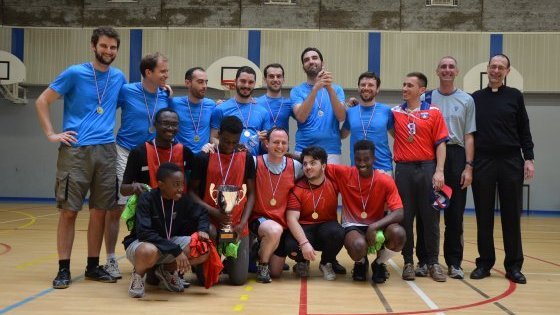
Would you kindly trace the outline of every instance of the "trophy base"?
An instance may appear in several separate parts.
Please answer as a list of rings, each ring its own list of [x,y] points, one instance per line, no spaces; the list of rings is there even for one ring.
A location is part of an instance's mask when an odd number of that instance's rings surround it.
[[[234,243],[236,240],[236,236],[234,232],[225,232],[221,231],[219,237],[219,242],[222,243]]]

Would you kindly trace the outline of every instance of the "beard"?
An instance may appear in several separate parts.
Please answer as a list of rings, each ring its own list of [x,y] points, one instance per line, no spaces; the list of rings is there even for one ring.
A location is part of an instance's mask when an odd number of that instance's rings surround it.
[[[110,58],[110,60],[105,60],[102,55],[97,52],[97,50],[95,50],[95,56],[96,60],[100,62],[101,64],[109,66],[114,60],[116,57],[117,56]]]
[[[321,70],[321,68],[317,66],[312,66],[314,67],[307,68],[305,69],[304,67],[304,71],[308,77],[314,78],[317,77],[317,76]]]
[[[236,86],[236,90],[238,95],[239,96],[243,98],[249,98],[251,95],[252,94],[252,90],[250,88],[248,93],[247,95],[243,94],[243,92],[241,88],[237,87]]]
[[[364,94],[360,94],[360,96],[361,100],[365,103],[369,102],[373,100],[375,96],[374,95],[370,95],[370,96],[366,98],[362,95]]]

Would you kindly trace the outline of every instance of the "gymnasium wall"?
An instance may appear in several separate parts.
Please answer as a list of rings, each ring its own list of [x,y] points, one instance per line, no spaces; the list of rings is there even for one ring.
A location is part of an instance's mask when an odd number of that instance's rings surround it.
[[[560,210],[560,197],[556,189],[560,172],[557,167],[560,128],[556,122],[560,116],[560,60],[554,55],[560,48],[560,33],[495,33],[465,32],[371,32],[365,31],[264,29],[260,30],[195,28],[145,28],[141,29],[119,28],[122,40],[119,55],[114,64],[129,77],[138,77],[137,57],[157,49],[170,57],[171,83],[181,96],[185,69],[198,64],[206,68],[217,58],[232,55],[255,58],[255,52],[261,68],[272,62],[281,62],[286,68],[286,88],[306,79],[301,68],[300,53],[305,46],[317,46],[323,51],[327,68],[333,72],[337,83],[345,88],[347,95],[357,95],[355,90],[357,76],[363,71],[370,69],[382,74],[382,93],[377,100],[397,105],[400,101],[400,88],[403,76],[414,69],[428,74],[430,89],[436,86],[435,66],[441,56],[452,54],[458,59],[462,75],[475,65],[486,62],[491,52],[502,51],[511,56],[512,64],[524,78],[524,90],[536,148],[537,177],[531,186],[531,209],[536,210]],[[0,182],[0,197],[52,198],[56,159],[56,145],[48,143],[39,128],[34,107],[35,99],[54,77],[69,65],[91,59],[89,40],[92,28],[74,28],[0,27],[0,50],[12,51],[12,40],[20,40],[23,47],[23,59],[27,69],[28,105],[15,105],[0,99],[0,145],[3,153],[0,157],[0,173],[4,180]],[[52,105],[52,118],[55,128],[61,128],[62,101]],[[13,30],[23,31],[23,36],[12,37]],[[256,43],[249,35],[250,31],[259,36]],[[216,91],[210,96],[223,97],[222,91]],[[343,150],[348,153],[348,144],[344,140]],[[138,44],[142,52],[130,48]],[[457,80],[458,87],[462,85],[461,74]]]

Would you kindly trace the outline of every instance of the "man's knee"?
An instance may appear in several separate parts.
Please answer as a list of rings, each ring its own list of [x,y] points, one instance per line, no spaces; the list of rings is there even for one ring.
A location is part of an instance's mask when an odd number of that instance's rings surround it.
[[[281,225],[276,222],[271,220],[268,220],[259,226],[259,236],[261,236],[261,238],[270,238],[276,240],[280,239],[281,236],[283,232],[283,229]]]
[[[356,232],[351,232],[346,235],[345,240],[345,246],[347,250],[349,255],[354,261],[358,261],[367,255],[367,243],[364,236],[360,235]]]
[[[60,209],[59,211],[60,219],[63,221],[68,222],[72,222],[76,220],[78,213],[77,211]]]
[[[393,251],[401,251],[406,241],[406,232],[402,226],[395,223],[388,226],[384,231],[386,239],[385,246],[389,249]]]
[[[156,246],[150,243],[142,243],[135,251],[135,261],[136,263],[141,262],[145,265],[149,266],[150,267],[156,264],[156,263],[159,258],[159,251]]]

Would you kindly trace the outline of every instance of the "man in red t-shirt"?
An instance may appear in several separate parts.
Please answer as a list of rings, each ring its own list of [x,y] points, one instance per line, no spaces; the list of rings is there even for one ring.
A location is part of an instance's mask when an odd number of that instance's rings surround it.
[[[303,150],[301,156],[303,160],[303,169],[305,177],[297,181],[288,200],[286,219],[290,232],[286,239],[286,251],[297,263],[294,267],[294,272],[301,277],[309,277],[309,262],[315,260],[316,256],[315,249],[322,251],[320,263],[320,269],[325,280],[336,280],[336,275],[332,265],[336,262],[336,257],[343,245],[344,237],[344,230],[338,222],[337,213],[339,191],[337,186],[324,175],[327,162],[327,153],[321,147],[311,146]]]
[[[398,190],[403,202],[404,210],[403,226],[406,232],[407,240],[402,252],[405,263],[402,276],[403,280],[415,280],[415,275],[422,276],[430,275],[435,281],[442,282],[446,281],[446,276],[438,262],[439,250],[439,230],[440,212],[431,207],[433,191],[441,189],[444,183],[444,166],[446,154],[446,143],[448,139],[448,132],[442,115],[439,109],[421,100],[420,96],[426,91],[427,79],[424,74],[418,72],[408,73],[404,81],[402,90],[405,103],[392,109],[394,120],[394,159],[396,163],[395,179]],[[418,217],[416,221],[418,269],[414,271],[413,258],[414,237],[413,230],[414,216]]]
[[[218,135],[219,143],[215,153],[200,152],[197,156],[189,185],[189,192],[192,198],[206,209],[210,217],[210,234],[212,238],[217,239],[217,232],[224,225],[230,223],[240,242],[237,253],[237,258],[228,257],[224,265],[226,271],[229,276],[230,283],[234,285],[241,285],[246,283],[248,275],[249,251],[249,236],[248,223],[255,201],[255,168],[252,156],[247,151],[237,151],[240,137],[243,130],[243,125],[240,119],[234,116],[225,116],[221,123]],[[244,183],[247,187],[247,195],[233,209],[230,216],[220,210],[210,195],[209,188],[212,183],[217,187],[221,185],[234,185],[241,188]]]
[[[385,238],[384,248],[377,252],[377,257],[371,265],[372,271],[372,281],[376,283],[385,283],[388,274],[385,264],[392,256],[401,251],[406,240],[406,234],[404,228],[399,224],[403,218],[403,206],[395,184],[391,177],[379,171],[373,169],[375,146],[370,140],[359,140],[354,145],[354,157],[355,167],[336,165],[328,165],[326,169],[326,176],[338,185],[340,189],[343,204],[342,219],[345,235],[344,245],[350,256],[355,262],[352,276],[355,281],[366,281],[368,260],[367,258],[368,248],[376,244],[376,231],[383,231]],[[385,203],[389,211],[385,216]]]
[[[302,176],[302,168],[300,162],[284,156],[288,150],[289,138],[287,131],[279,127],[274,127],[268,131],[264,142],[268,153],[256,157],[256,186],[258,187],[255,204],[249,223],[251,232],[258,236],[260,243],[258,255],[259,264],[257,266],[257,282],[266,283],[271,282],[271,277],[280,277],[282,272],[286,255],[284,241],[287,233],[286,210],[289,194],[295,183],[295,179]]]

